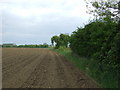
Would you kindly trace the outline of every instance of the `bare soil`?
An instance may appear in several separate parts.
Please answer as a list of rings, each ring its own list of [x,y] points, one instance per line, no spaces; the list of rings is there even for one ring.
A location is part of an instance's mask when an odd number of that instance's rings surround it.
[[[63,56],[55,52],[48,49],[32,48],[3,48],[2,51],[2,87],[5,88],[97,88],[98,86],[96,82],[88,77],[82,72],[77,68]]]

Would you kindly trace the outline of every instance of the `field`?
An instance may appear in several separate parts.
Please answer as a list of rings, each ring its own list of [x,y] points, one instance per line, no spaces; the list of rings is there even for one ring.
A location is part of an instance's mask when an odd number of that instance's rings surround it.
[[[98,86],[95,81],[86,76],[86,75],[77,68],[63,56],[55,52],[48,49],[34,48],[3,48],[2,51],[2,87],[5,88],[94,88],[98,87]]]

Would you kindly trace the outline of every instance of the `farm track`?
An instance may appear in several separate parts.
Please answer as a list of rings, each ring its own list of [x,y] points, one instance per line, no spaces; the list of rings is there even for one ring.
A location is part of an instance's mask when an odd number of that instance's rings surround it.
[[[83,73],[78,69],[63,56],[57,53],[47,49],[33,48],[3,48],[2,54],[3,52],[2,61],[2,87],[5,88],[94,88],[98,87],[97,83],[93,80],[89,78]]]

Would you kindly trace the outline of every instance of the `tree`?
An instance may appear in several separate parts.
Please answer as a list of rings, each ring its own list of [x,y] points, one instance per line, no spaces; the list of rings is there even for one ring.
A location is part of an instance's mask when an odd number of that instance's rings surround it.
[[[69,35],[65,34],[60,34],[60,44],[61,46],[65,46],[67,49],[69,42],[69,37],[70,39]]]
[[[120,1],[116,0],[98,0],[92,1],[88,0],[90,1],[85,0],[87,4],[88,5],[86,5],[88,9],[88,13],[93,14],[97,19],[97,17],[102,20],[106,20],[104,19],[109,20],[111,20],[109,19],[116,21],[114,22],[118,22],[120,18]],[[92,6],[92,7],[89,5],[90,3]]]
[[[60,48],[58,47],[63,46],[68,47],[69,41],[69,37],[70,39],[69,35],[65,34],[59,34],[61,35],[57,36],[56,35],[51,38],[51,42],[54,47],[54,42],[55,44],[55,48]]]
[[[52,45],[54,45],[55,42],[55,48],[59,48],[60,44],[60,40],[59,36],[56,36],[56,35],[52,37],[51,40]]]

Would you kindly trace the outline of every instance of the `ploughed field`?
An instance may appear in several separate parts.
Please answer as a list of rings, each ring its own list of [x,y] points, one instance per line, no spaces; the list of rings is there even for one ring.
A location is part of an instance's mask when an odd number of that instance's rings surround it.
[[[2,51],[2,87],[5,88],[94,88],[98,87],[95,81],[89,78],[83,73],[78,69],[70,62],[63,56],[55,52],[48,49],[34,48],[3,48]]]

